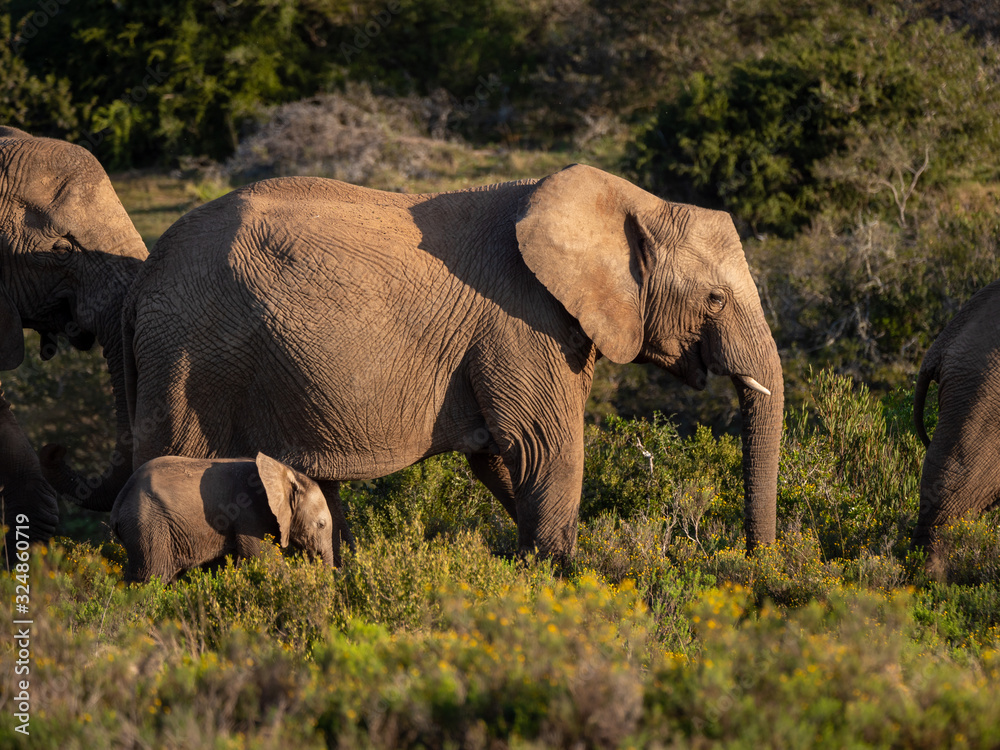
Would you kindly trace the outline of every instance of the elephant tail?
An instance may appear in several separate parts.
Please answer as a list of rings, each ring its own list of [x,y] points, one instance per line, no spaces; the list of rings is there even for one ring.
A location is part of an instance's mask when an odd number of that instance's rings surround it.
[[[924,422],[924,411],[927,393],[931,382],[937,381],[939,377],[940,359],[934,346],[925,355],[917,378],[914,397],[914,421],[917,433],[924,445],[928,446],[930,442]]]

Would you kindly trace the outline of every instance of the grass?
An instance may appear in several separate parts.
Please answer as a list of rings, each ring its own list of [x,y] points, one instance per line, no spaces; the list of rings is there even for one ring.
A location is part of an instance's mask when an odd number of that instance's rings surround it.
[[[346,486],[343,494],[358,546],[338,571],[269,548],[261,558],[211,571],[192,570],[176,583],[124,586],[120,546],[59,539],[30,558],[32,742],[37,747],[123,746],[262,747],[746,747],[991,747],[1000,741],[1000,710],[990,696],[1000,685],[996,517],[965,521],[948,531],[944,581],[928,580],[906,546],[916,513],[912,433],[896,418],[905,393],[878,399],[825,371],[811,379],[812,405],[789,416],[779,492],[779,541],[749,557],[742,551],[738,443],[703,430],[684,438],[669,421],[619,420],[588,431],[588,460],[577,556],[565,569],[513,556],[514,527],[455,456],[441,456],[386,479]],[[4,675],[13,675],[14,649],[10,638],[0,649]],[[5,712],[0,728],[3,743],[14,738],[12,713]],[[13,603],[15,578],[1,578],[3,601]],[[0,701],[10,704],[13,680],[0,680]]]
[[[140,171],[111,174],[112,183],[122,203],[147,247],[151,248],[160,235],[177,219],[201,201],[192,181],[160,172]]]

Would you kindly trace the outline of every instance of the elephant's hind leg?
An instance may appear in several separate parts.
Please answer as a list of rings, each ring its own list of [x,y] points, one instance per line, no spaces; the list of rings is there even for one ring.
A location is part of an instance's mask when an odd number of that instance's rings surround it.
[[[994,462],[984,458],[980,450],[964,450],[935,436],[925,458],[921,479],[918,523],[913,538],[915,546],[929,548],[933,555],[937,550],[940,530],[966,516],[977,516],[1000,502],[1000,475]]]

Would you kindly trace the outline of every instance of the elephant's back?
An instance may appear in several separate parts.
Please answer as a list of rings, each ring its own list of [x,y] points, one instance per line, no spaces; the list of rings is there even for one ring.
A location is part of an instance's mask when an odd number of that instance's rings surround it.
[[[150,436],[137,449],[138,458],[172,452],[188,455],[249,455],[261,449],[311,476],[342,478],[384,475],[455,442],[454,437],[482,428],[482,418],[462,370],[466,355],[483,335],[485,323],[502,305],[513,305],[513,316],[534,298],[523,290],[542,290],[519,256],[514,230],[518,209],[532,183],[510,183],[456,193],[416,196],[385,193],[318,178],[283,178],[250,185],[193,211],[174,224],[157,243],[133,292],[133,350],[137,373],[137,422],[151,424]]]
[[[990,284],[978,291],[947,324],[925,356],[925,361],[937,362],[943,378],[948,370],[980,367],[984,358],[997,365],[1000,358],[1000,280]]]

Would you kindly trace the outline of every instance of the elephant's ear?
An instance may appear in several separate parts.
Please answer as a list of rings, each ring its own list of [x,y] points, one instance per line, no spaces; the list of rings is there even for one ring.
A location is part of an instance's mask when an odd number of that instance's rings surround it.
[[[256,466],[267,496],[270,509],[278,520],[280,531],[280,547],[288,547],[292,515],[292,498],[295,491],[295,484],[289,467],[263,453],[258,453],[256,460]]]
[[[643,342],[644,328],[641,289],[644,274],[653,262],[652,247],[640,217],[665,205],[661,200],[622,179],[585,165],[573,165],[541,180],[523,205],[516,226],[517,241],[524,261],[540,281],[579,322],[583,329],[605,356],[617,363],[631,362],[638,355]]]
[[[24,356],[24,338],[22,321],[16,306],[4,287],[0,285],[0,370],[11,370],[16,368],[22,363]]]

